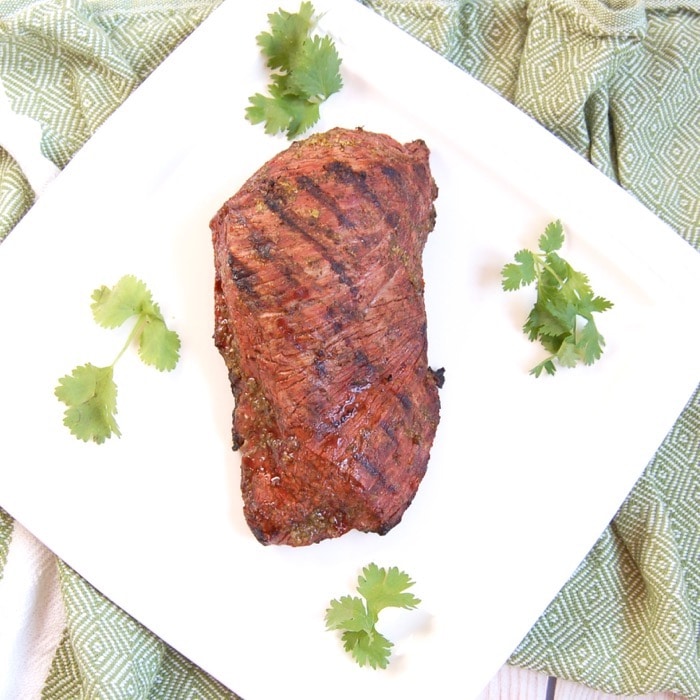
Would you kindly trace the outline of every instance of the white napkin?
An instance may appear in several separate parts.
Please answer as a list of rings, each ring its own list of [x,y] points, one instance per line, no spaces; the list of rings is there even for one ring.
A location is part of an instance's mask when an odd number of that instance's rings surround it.
[[[0,700],[35,700],[41,696],[41,691],[50,669],[51,663],[65,627],[65,615],[58,577],[58,570],[55,556],[20,524],[15,521],[7,560],[0,583],[0,657],[3,661],[4,670],[0,677]]]

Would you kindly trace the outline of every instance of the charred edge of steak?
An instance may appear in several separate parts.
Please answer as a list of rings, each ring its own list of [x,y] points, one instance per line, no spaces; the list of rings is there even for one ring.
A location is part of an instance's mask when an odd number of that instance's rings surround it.
[[[428,370],[432,377],[436,385],[439,389],[443,388],[445,381],[445,368],[440,368],[436,370],[429,368]]]

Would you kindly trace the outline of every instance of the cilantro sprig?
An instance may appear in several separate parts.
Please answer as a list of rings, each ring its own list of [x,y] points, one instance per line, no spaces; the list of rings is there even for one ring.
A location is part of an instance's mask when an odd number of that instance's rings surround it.
[[[538,378],[543,372],[554,375],[558,366],[573,367],[580,362],[589,366],[601,357],[605,342],[595,323],[594,314],[603,312],[613,307],[612,302],[593,293],[587,275],[576,270],[556,252],[562,248],[564,236],[562,223],[558,220],[549,224],[539,239],[539,253],[524,248],[514,255],[515,262],[508,263],[502,269],[502,286],[505,291],[512,291],[535,282],[537,293],[536,300],[522,329],[531,341],[537,340],[551,354],[529,371]]]
[[[393,643],[376,629],[380,611],[389,607],[408,609],[415,609],[421,601],[411,593],[406,591],[415,584],[407,574],[394,567],[385,570],[372,563],[363,569],[362,575],[358,577],[357,591],[363,598],[347,595],[331,601],[325,615],[326,629],[343,631],[341,637],[345,650],[350,653],[360,666],[368,665],[375,669],[387,667]]]
[[[268,15],[270,30],[260,33],[256,38],[271,74],[268,87],[269,95],[257,93],[249,98],[250,105],[246,108],[246,118],[253,124],[264,123],[266,134],[285,132],[290,140],[312,127],[320,117],[320,104],[342,88],[340,70],[341,60],[333,42],[328,36],[312,35],[316,22],[313,5],[305,0],[296,14],[281,9]]]
[[[117,388],[114,378],[114,366],[132,343],[136,343],[141,361],[161,371],[171,371],[179,361],[180,340],[177,333],[167,328],[158,304],[153,301],[151,293],[142,281],[131,275],[125,275],[111,288],[102,286],[93,292],[91,308],[95,322],[104,328],[113,329],[121,326],[130,319],[135,318],[134,324],[123,346],[109,366],[96,366],[90,363],[75,367],[70,374],[61,378],[54,391],[56,397],[66,405],[63,423],[75,437],[86,442],[91,441],[100,444],[113,435],[121,435],[115,416],[117,412]]]

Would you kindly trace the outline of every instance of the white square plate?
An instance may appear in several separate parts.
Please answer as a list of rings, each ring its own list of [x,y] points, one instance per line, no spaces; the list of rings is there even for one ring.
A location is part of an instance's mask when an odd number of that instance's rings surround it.
[[[342,57],[345,88],[324,105],[317,132],[337,125],[386,132],[400,140],[425,139],[439,190],[437,224],[424,252],[430,364],[446,368],[442,416],[427,475],[403,522],[384,537],[354,533],[307,548],[263,547],[249,533],[241,515],[238,456],[230,450],[231,397],[225,367],[213,345],[213,268],[208,219],[264,161],[288,145],[244,120],[248,96],[265,88],[267,78],[255,41],[280,0],[249,3],[228,0],[138,89],[79,153],[0,248],[0,427],[0,504],[114,602],[248,700],[432,697],[437,681],[469,698],[479,693],[593,545],[676,419],[700,376],[700,325],[688,323],[700,294],[700,256],[640,204],[511,105],[367,9],[350,0],[315,1]],[[99,446],[77,442],[62,425],[62,407],[52,394],[58,378],[80,363],[109,364],[126,335],[96,327],[89,308],[91,291],[129,272],[143,278],[183,343],[181,363],[172,374],[160,375],[128,352],[116,367],[122,437]],[[542,354],[520,331],[532,298],[529,290],[507,294],[500,289],[500,269],[520,247],[534,247],[546,223],[559,218],[566,228],[565,258],[590,275],[593,288],[616,303],[599,321],[608,346],[600,363],[536,380],[527,373]],[[352,593],[360,568],[370,562],[405,569],[416,581],[414,591],[423,601],[418,611],[385,616],[383,629],[397,644],[387,671],[360,668],[345,654],[336,635],[325,631],[323,613],[331,598]],[[684,343],[671,343],[667,328],[683,328]]]

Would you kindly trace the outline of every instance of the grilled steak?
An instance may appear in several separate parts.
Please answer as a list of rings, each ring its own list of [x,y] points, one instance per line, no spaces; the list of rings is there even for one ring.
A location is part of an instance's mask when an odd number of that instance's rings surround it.
[[[351,529],[384,534],[397,524],[411,502],[424,475],[439,416],[438,375],[428,367],[421,253],[434,224],[437,189],[429,169],[429,152],[422,140],[403,145],[385,135],[358,130],[335,129],[297,142],[262,166],[210,221],[215,257],[215,342],[226,363],[235,400],[232,447],[241,451],[244,515],[259,542],[299,546],[342,535]]]

